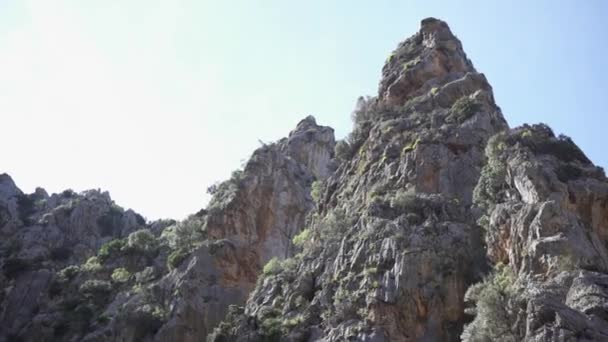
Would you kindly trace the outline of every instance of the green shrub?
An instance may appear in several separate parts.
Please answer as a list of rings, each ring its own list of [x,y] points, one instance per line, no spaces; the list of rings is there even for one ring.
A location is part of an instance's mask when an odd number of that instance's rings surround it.
[[[487,158],[487,162],[482,169],[478,183],[475,188],[473,194],[473,200],[476,205],[488,212],[491,205],[498,203],[501,197],[503,191],[506,187],[506,182],[507,170],[505,158],[503,154],[507,147],[504,134],[497,134],[489,139],[485,152]]]
[[[107,281],[101,280],[87,280],[81,285],[79,289],[82,294],[88,297],[94,297],[100,295],[104,295],[111,292],[112,288],[111,283]]]
[[[82,267],[82,271],[83,270],[87,272],[97,272],[101,270],[102,268],[101,264],[99,260],[96,256],[93,256],[88,259]]]
[[[187,250],[180,248],[179,249],[172,251],[169,255],[167,259],[167,264],[169,269],[174,269],[179,267],[184,260],[188,257],[189,253]]]
[[[390,200],[390,206],[402,212],[414,211],[415,212],[420,209],[420,202],[413,189],[403,190],[405,189],[400,189],[396,191]]]
[[[201,244],[205,238],[204,223],[201,218],[193,215],[186,219],[176,225],[174,230],[175,234],[175,242],[177,248],[182,248],[186,250],[190,250]]]
[[[341,240],[346,232],[350,226],[354,225],[355,221],[355,217],[347,217],[345,211],[341,209],[336,209],[323,218],[319,224],[320,239],[327,242],[336,241]]]
[[[122,251],[127,244],[126,239],[115,239],[106,243],[101,246],[98,253],[98,257],[102,263],[108,260],[112,256],[119,256]]]
[[[302,247],[306,244],[305,243],[309,241],[311,237],[311,231],[308,227],[296,235],[292,240],[292,241],[295,246]]]
[[[59,278],[63,280],[68,281],[72,280],[80,271],[79,267],[74,265],[70,265],[58,272],[58,274]]]
[[[263,340],[269,342],[279,341],[282,331],[282,326],[283,320],[279,317],[269,317],[262,320],[261,324]]]
[[[97,323],[104,325],[110,322],[111,321],[111,317],[105,314],[101,314],[97,319]]]
[[[465,327],[461,337],[463,341],[473,342],[474,341],[521,341],[520,337],[512,329],[512,325],[516,322],[518,308],[517,289],[514,283],[514,275],[509,267],[499,263],[491,275],[484,281],[469,288],[466,295],[465,300],[475,302],[475,309],[471,313],[475,314],[475,319]]]
[[[352,113],[351,117],[355,125],[372,119],[374,115],[374,109],[375,99],[368,96],[366,97],[360,96],[357,101],[355,108]]]
[[[128,250],[146,254],[151,253],[156,251],[158,246],[158,242],[155,237],[150,230],[146,229],[141,229],[130,234],[127,239],[127,246]]]
[[[323,183],[320,181],[314,181],[311,186],[311,196],[316,203],[319,203],[323,195],[324,189]]]
[[[374,275],[375,275],[379,272],[378,271],[377,267],[366,267],[364,270],[364,274],[369,276]]]
[[[455,101],[451,108],[451,115],[460,123],[465,121],[471,117],[482,109],[481,105],[473,99],[468,96],[464,96]]]
[[[402,150],[402,153],[407,153],[413,151],[414,151],[421,141],[419,137],[416,137],[413,141],[405,145]]]
[[[267,264],[263,267],[263,274],[266,275],[275,275],[280,273],[283,271],[283,267],[280,260],[275,257],[273,257],[273,258],[269,260]]]
[[[343,140],[339,140],[336,144],[334,148],[334,152],[335,156],[338,160],[344,161],[349,159],[352,155],[352,149],[350,145],[347,141]]]
[[[124,268],[116,268],[113,272],[111,276],[111,278],[114,282],[119,283],[123,283],[128,282],[131,276],[130,272]]]

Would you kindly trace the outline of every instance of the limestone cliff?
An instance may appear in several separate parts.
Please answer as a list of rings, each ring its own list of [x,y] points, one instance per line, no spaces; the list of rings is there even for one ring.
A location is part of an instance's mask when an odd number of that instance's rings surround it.
[[[148,222],[130,210],[125,211],[112,201],[107,193],[88,191],[79,194],[69,191],[49,196],[41,189],[30,195],[23,194],[7,174],[0,177],[0,217],[2,252],[1,298],[0,341],[201,341],[224,317],[230,304],[244,304],[264,263],[273,257],[285,258],[292,255],[291,238],[304,227],[307,213],[314,207],[309,190],[313,182],[327,177],[333,170],[334,137],[332,128],[318,126],[313,117],[306,117],[286,139],[263,146],[255,151],[243,170],[234,172],[231,179],[212,187],[213,197],[208,207],[181,222],[169,221]]]
[[[235,171],[229,180],[209,187],[213,196],[208,206],[182,221],[146,222],[139,214],[118,207],[107,194],[96,190],[48,195],[42,188],[29,195],[21,192],[8,175],[0,175],[0,305],[0,342],[19,341],[368,341],[608,341],[608,182],[602,169],[594,165],[569,137],[557,136],[543,124],[509,128],[484,75],[477,71],[446,23],[431,17],[422,21],[419,32],[398,45],[385,61],[377,96],[359,99],[353,114],[354,128],[346,139],[335,142],[332,128],[317,125],[313,117],[304,118],[286,138],[257,148],[243,170]]]
[[[208,341],[525,341],[606,341],[608,293],[606,289],[607,203],[607,182],[602,169],[594,166],[568,137],[555,137],[548,127],[541,125],[509,129],[498,106],[494,102],[491,88],[483,74],[477,72],[463,51],[461,44],[444,22],[431,18],[423,20],[419,32],[399,45],[385,63],[377,97],[360,99],[354,113],[355,127],[350,136],[335,147],[340,163],[335,172],[324,182],[318,205],[304,237],[295,241],[301,246],[298,254],[265,272],[244,308],[233,307],[226,321],[209,337]]]

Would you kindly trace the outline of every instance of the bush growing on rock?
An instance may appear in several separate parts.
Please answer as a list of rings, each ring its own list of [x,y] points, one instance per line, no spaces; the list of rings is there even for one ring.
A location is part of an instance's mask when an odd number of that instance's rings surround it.
[[[303,247],[311,238],[311,231],[308,227],[296,235],[292,240],[293,244],[298,247]]]
[[[416,211],[419,209],[420,204],[415,192],[413,189],[403,190],[405,189],[399,189],[393,196],[390,200],[390,207],[397,209],[401,212],[405,212]]]
[[[512,331],[512,325],[516,321],[519,308],[517,306],[517,291],[514,281],[514,276],[510,268],[505,265],[500,264],[495,267],[494,272],[485,280],[481,283],[472,286],[466,293],[465,300],[475,302],[475,308],[467,312],[475,314],[475,320],[466,326],[462,334],[462,339],[467,342],[486,341],[511,341],[513,342],[521,340],[515,331]]]
[[[167,264],[169,269],[171,270],[179,267],[184,260],[188,257],[189,253],[187,250],[182,248],[178,248],[170,253],[167,259]]]
[[[87,280],[81,285],[79,289],[81,293],[87,297],[95,297],[99,295],[104,295],[111,292],[112,288],[111,283],[107,281],[101,280]]]
[[[185,220],[181,222],[176,225],[174,230],[175,234],[175,241],[176,247],[181,249],[190,250],[194,248],[199,245],[205,238],[204,223],[201,218],[193,215],[189,217]]]
[[[343,140],[339,140],[336,144],[334,148],[335,157],[339,160],[344,161],[349,159],[352,155],[352,149],[350,145],[347,141]]]
[[[142,253],[146,254],[155,252],[158,246],[158,243],[154,235],[147,229],[143,229],[134,232],[129,235],[127,241],[127,246],[128,250]]]
[[[114,239],[102,245],[99,250],[98,254],[98,258],[103,262],[113,256],[119,255],[123,250],[127,243],[125,239]]]
[[[340,209],[336,209],[329,214],[319,223],[319,227],[320,239],[327,242],[333,242],[341,240],[343,238],[343,234],[347,231],[347,229],[355,223],[355,219],[352,217],[347,217],[345,211]]]
[[[69,281],[73,279],[80,271],[79,267],[74,265],[70,265],[58,272],[58,275],[61,280]]]
[[[82,267],[82,271],[83,270],[87,272],[97,272],[101,270],[102,268],[101,264],[98,257],[94,256],[88,259]]]
[[[468,96],[463,96],[454,102],[451,108],[451,115],[456,121],[460,123],[465,121],[481,110],[481,105],[473,99]]]
[[[319,203],[323,194],[323,183],[319,181],[314,181],[311,186],[311,196],[313,200],[317,203]]]
[[[507,174],[506,163],[504,159],[503,154],[507,147],[504,134],[499,134],[490,138],[487,144],[485,152],[487,158],[487,162],[482,169],[478,183],[473,192],[473,200],[476,205],[487,210],[492,203],[497,203],[505,186],[505,178]]]
[[[120,267],[122,268],[116,268],[113,272],[111,276],[111,278],[114,282],[119,283],[123,283],[128,282],[131,276],[130,272],[126,270],[127,269]]]
[[[372,119],[374,115],[374,105],[376,100],[368,96],[366,97],[360,96],[357,101],[355,108],[351,115],[352,119],[355,124],[358,124],[362,122],[367,121]]]
[[[266,275],[275,275],[280,273],[283,271],[283,267],[280,260],[275,257],[271,258],[273,259],[270,259],[263,269],[263,274]]]

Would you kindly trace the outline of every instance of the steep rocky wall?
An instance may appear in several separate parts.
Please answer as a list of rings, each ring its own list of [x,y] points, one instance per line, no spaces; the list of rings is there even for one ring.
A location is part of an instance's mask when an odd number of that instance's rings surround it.
[[[340,165],[324,184],[311,225],[299,241],[300,253],[264,273],[244,308],[233,307],[224,323],[210,336],[207,341],[525,341],[607,341],[608,295],[606,288],[608,210],[606,178],[602,169],[595,167],[568,137],[556,137],[544,124],[509,129],[493,99],[492,90],[483,75],[477,72],[444,22],[431,18],[422,21],[420,31],[405,41],[386,59],[377,98],[360,98],[354,113],[355,126],[350,136],[335,147]]]
[[[476,71],[446,24],[434,19],[426,19],[417,34],[399,45],[387,60],[377,98],[361,99],[354,114],[355,130],[337,149],[341,164],[325,184],[308,238],[299,254],[283,263],[282,268],[263,277],[243,312],[234,311],[227,322],[209,339],[245,341],[265,340],[334,341],[350,340],[373,341],[417,341],[458,340],[467,318],[464,312],[464,294],[469,285],[480,278],[486,267],[480,231],[470,210],[473,195],[484,161],[484,148],[489,137],[507,128],[499,108],[495,105],[491,89],[484,76]]]
[[[465,341],[500,339],[508,341],[608,341],[608,250],[608,182],[602,169],[594,166],[570,139],[562,136],[556,137],[545,124],[517,128],[496,136],[487,147],[488,160],[476,191],[475,201],[483,210],[484,215],[480,221],[486,232],[487,254],[491,261],[503,268],[494,271],[484,282],[469,290],[468,296],[477,316],[463,335]],[[495,280],[502,277],[501,283]]]
[[[608,341],[608,182],[602,169],[595,166],[567,136],[557,136],[544,124],[509,129],[484,75],[477,72],[446,23],[430,17],[422,21],[420,31],[397,46],[384,65],[377,97],[359,99],[353,115],[355,123],[351,135],[335,144],[332,128],[317,125],[313,117],[304,118],[286,138],[257,148],[243,170],[235,171],[230,179],[209,188],[213,196],[208,207],[182,221],[145,222],[140,215],[116,206],[107,194],[94,189],[78,194],[68,191],[50,196],[42,189],[23,195],[8,175],[0,175],[0,342],[22,341],[256,341]]]
[[[130,210],[126,211],[114,204],[107,193],[93,190],[77,194],[71,191],[49,196],[41,189],[30,195],[23,194],[6,174],[0,176],[0,230],[2,254],[0,261],[3,271],[0,275],[2,312],[0,318],[0,341],[201,341],[225,317],[229,304],[244,304],[263,265],[273,257],[283,258],[292,255],[292,237],[304,227],[307,213],[314,207],[309,188],[314,181],[323,179],[333,172],[334,137],[332,128],[317,125],[313,117],[307,117],[285,138],[257,149],[243,170],[234,172],[231,179],[212,187],[213,197],[208,207],[180,222],[169,220],[146,223],[144,219]]]

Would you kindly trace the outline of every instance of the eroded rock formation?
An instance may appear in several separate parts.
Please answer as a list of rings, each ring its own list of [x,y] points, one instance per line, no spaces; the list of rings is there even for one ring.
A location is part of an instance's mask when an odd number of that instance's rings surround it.
[[[230,180],[210,187],[213,198],[207,207],[183,221],[148,222],[131,210],[126,211],[114,204],[107,193],[89,191],[78,194],[69,191],[49,196],[42,188],[29,195],[23,194],[7,175],[0,175],[1,297],[0,342],[11,341],[342,341],[608,341],[608,182],[602,169],[595,166],[567,136],[557,136],[544,124],[509,129],[485,76],[477,71],[446,23],[431,17],[422,21],[420,31],[397,46],[384,65],[377,96],[359,99],[353,117],[356,125],[347,139],[335,143],[332,128],[319,126],[311,116],[302,120],[286,139],[257,148],[243,170],[234,172]]]

